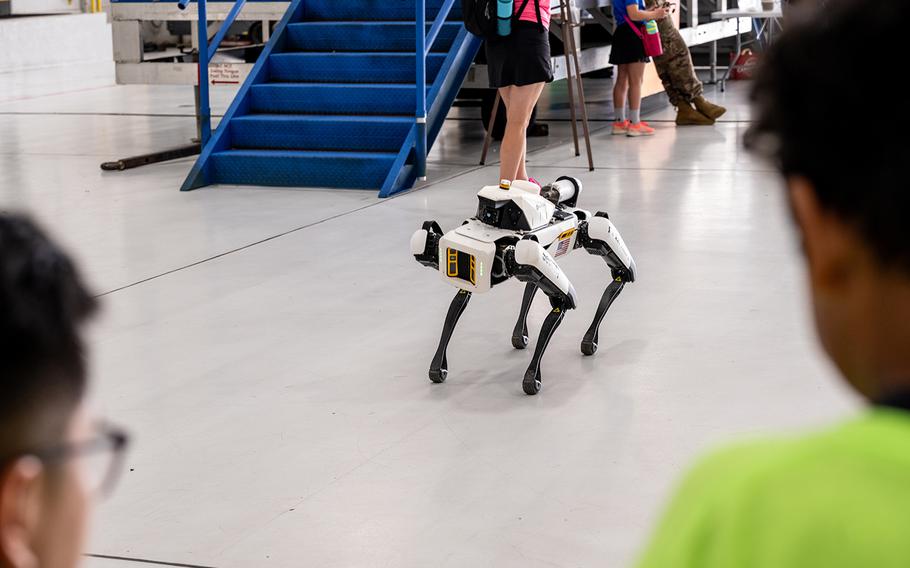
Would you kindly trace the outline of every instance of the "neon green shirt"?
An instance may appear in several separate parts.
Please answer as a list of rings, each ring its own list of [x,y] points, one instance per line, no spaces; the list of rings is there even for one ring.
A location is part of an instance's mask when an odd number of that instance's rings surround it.
[[[824,433],[793,441],[756,443],[717,453],[702,462],[685,479],[638,566],[644,568],[910,568],[910,412],[893,409],[873,409],[858,418]]]

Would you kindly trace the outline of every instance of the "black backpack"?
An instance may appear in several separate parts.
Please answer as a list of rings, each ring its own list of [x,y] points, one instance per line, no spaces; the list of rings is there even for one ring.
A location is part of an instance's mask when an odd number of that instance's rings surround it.
[[[471,33],[485,39],[498,37],[498,31],[497,0],[462,0],[462,8],[465,28]],[[539,25],[543,30],[540,11],[539,0],[534,0]],[[518,13],[523,12],[529,0],[523,0],[517,14],[513,15],[512,20],[517,19]]]
[[[471,33],[482,38],[489,38],[497,35],[497,14],[496,9],[497,0],[462,0],[462,10],[465,28]]]

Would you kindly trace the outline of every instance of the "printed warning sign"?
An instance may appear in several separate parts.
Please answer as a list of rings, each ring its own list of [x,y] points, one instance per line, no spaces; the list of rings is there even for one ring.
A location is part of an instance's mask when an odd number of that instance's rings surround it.
[[[228,63],[214,63],[209,65],[209,80],[212,85],[239,85],[243,79],[245,74],[242,71],[239,65]]]

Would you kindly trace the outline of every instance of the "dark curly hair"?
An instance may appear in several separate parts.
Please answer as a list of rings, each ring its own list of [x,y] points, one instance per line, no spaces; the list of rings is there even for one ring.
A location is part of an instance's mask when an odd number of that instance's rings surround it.
[[[85,288],[72,261],[29,218],[0,212],[0,460],[20,453],[40,450],[45,445],[58,443],[73,411],[83,397],[87,380],[80,326],[96,311],[96,301]]]
[[[901,55],[906,49],[906,2],[897,0],[842,0],[829,2],[820,10],[795,9],[778,41],[767,52],[751,92],[755,119],[745,138],[746,146],[772,160],[785,176],[803,176],[812,182],[820,204],[856,229],[883,265],[910,274],[910,170],[910,116],[904,108],[910,97],[899,81]],[[887,113],[887,118],[875,120],[877,113]]]

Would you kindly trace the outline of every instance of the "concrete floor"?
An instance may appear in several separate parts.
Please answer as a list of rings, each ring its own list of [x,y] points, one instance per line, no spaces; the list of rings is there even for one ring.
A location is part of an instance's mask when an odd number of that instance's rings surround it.
[[[203,567],[462,567],[629,566],[676,479],[699,452],[740,437],[817,427],[853,411],[855,401],[838,383],[811,336],[796,248],[776,176],[739,149],[748,118],[744,85],[732,83],[726,95],[711,93],[732,110],[715,128],[675,128],[666,107],[649,115],[659,134],[640,140],[608,136],[609,82],[592,80],[588,88],[594,122],[595,173],[571,153],[560,85],[552,87],[540,116],[551,120],[551,137],[531,140],[530,172],[544,180],[571,173],[586,184],[579,206],[609,212],[635,256],[640,274],[607,315],[597,356],[582,358],[578,346],[609,276],[601,261],[578,252],[563,263],[580,296],[580,309],[568,314],[543,363],[544,390],[537,398],[522,395],[520,381],[530,353],[513,351],[509,340],[522,290],[515,282],[473,299],[449,349],[449,381],[435,386],[425,376],[453,290],[408,256],[408,237],[427,218],[449,229],[473,213],[477,188],[497,180],[497,166],[477,167],[482,132],[477,121],[450,120],[432,155],[429,183],[416,191],[380,202],[373,192],[220,187],[188,193],[176,191],[192,163],[189,159],[118,173],[100,172],[99,162],[184,143],[194,132],[191,91],[175,87],[104,87],[42,97],[23,95],[0,104],[0,209],[28,209],[73,251],[105,306],[91,332],[95,404],[103,415],[127,425],[136,439],[118,492],[99,508],[90,552],[96,554]],[[90,558],[88,567],[140,566],[133,561]],[[532,312],[532,341],[548,309],[540,300]],[[229,101],[231,93],[217,92],[216,111]]]

